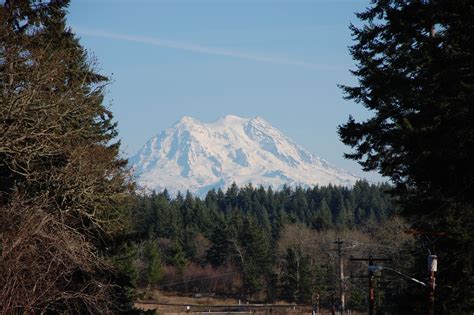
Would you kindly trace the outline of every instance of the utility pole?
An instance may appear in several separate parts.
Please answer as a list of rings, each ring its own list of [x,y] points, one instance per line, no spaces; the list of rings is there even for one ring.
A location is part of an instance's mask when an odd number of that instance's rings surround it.
[[[375,301],[374,282],[374,272],[371,267],[372,266],[374,265],[374,260],[372,256],[369,256],[368,261],[369,268],[368,266],[369,274],[368,278],[369,296],[369,315],[374,315],[375,313]]]
[[[335,300],[334,293],[331,296],[331,314],[334,315],[336,314]]]
[[[320,314],[320,294],[318,293],[313,293],[312,298],[312,315],[319,314]]]
[[[428,252],[428,297],[427,306],[429,315],[434,315],[435,303],[436,274],[437,270],[437,256],[435,253],[435,243],[438,238],[447,236],[448,234],[444,232],[426,231],[414,229],[408,229],[405,233],[419,236],[418,235],[426,237],[431,246],[430,246],[432,250]]]
[[[338,238],[334,243],[338,245],[338,253],[339,267],[339,271],[340,275],[339,276],[340,306],[341,314],[343,315],[345,312],[345,304],[344,283],[344,273],[343,268],[342,253],[341,246],[344,242]]]
[[[434,315],[435,295],[435,285],[436,287],[435,278],[435,274],[437,271],[437,256],[429,252],[428,259],[428,314],[430,315]]]
[[[368,258],[350,258],[350,261],[368,261],[368,273],[369,271],[368,280],[368,290],[369,306],[369,310],[368,314],[371,315],[375,315],[375,287],[374,262],[377,261],[388,261],[392,259],[386,258],[375,258],[371,255],[370,254]]]

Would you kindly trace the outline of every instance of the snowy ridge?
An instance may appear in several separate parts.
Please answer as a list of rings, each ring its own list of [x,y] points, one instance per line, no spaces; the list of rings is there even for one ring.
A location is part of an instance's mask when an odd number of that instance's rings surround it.
[[[201,196],[211,189],[226,188],[234,182],[240,187],[249,183],[279,188],[285,184],[290,186],[337,185],[352,186],[357,179],[354,175],[332,166],[326,161],[307,151],[287,137],[260,117],[250,119],[229,115],[210,123],[203,123],[191,117],[184,117],[173,126],[150,139],[140,151],[129,160],[138,182],[142,186],[159,191],[165,188],[172,194],[188,191]]]

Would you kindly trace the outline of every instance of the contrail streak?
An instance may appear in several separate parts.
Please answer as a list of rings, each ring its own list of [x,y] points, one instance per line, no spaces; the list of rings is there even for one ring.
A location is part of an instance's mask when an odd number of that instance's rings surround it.
[[[323,70],[333,70],[336,68],[328,65],[316,64],[299,60],[276,57],[262,54],[252,53],[248,53],[240,51],[224,49],[216,47],[205,46],[197,44],[186,42],[164,39],[153,37],[121,34],[100,30],[86,29],[78,27],[73,27],[73,29],[77,34],[85,36],[106,38],[141,43],[156,46],[193,52],[205,54],[221,56],[244,59],[254,61],[265,62],[286,65],[298,66],[308,68]]]

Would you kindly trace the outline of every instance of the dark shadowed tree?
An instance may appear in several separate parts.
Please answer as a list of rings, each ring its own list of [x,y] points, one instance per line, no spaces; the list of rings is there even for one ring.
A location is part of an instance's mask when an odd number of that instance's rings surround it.
[[[474,2],[469,0],[383,1],[376,1],[365,11],[357,15],[363,23],[361,27],[351,26],[356,43],[351,49],[352,56],[358,63],[356,70],[351,72],[360,80],[357,86],[344,86],[346,97],[360,103],[374,113],[373,117],[360,123],[351,117],[339,130],[342,141],[355,150],[346,157],[359,161],[365,170],[376,170],[391,179],[395,186],[394,192],[398,195],[405,215],[413,219],[414,226],[422,230],[447,232],[448,236],[440,240],[437,244],[439,258],[443,265],[450,266],[439,271],[440,295],[439,304],[453,312],[465,312],[474,310],[474,241],[474,166],[472,162],[474,157]]]
[[[311,301],[312,289],[311,284],[313,275],[310,266],[310,258],[302,253],[296,253],[294,248],[288,248],[285,258],[282,270],[282,298],[290,302],[304,303],[308,303]]]

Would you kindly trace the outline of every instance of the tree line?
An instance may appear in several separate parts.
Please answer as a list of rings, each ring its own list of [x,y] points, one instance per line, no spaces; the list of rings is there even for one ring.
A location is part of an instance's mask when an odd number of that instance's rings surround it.
[[[284,187],[280,190],[249,185],[240,188],[233,184],[226,190],[210,190],[204,198],[198,198],[189,193],[171,198],[167,191],[135,196],[135,201],[130,206],[134,233],[123,248],[122,270],[129,275],[133,284],[146,294],[153,294],[153,289],[178,293],[210,293],[249,301],[274,302],[278,300],[306,304],[316,303],[316,297],[323,306],[331,307],[335,300],[338,267],[334,245],[335,238],[342,236],[348,245],[353,246],[350,252],[345,250],[345,264],[348,272],[357,272],[362,275],[366,271],[359,265],[348,264],[348,254],[385,253],[390,256],[394,250],[408,255],[414,251],[417,245],[412,237],[402,234],[406,224],[395,216],[397,209],[387,191],[391,187],[386,184],[370,184],[365,181],[358,181],[352,188],[335,186],[304,188]],[[365,295],[353,280],[354,284],[347,283],[351,307],[365,309]],[[410,260],[405,257],[403,261],[395,259],[395,264],[404,271],[411,268]],[[387,305],[399,296],[385,299]],[[398,284],[393,289],[399,288],[403,293],[403,285]]]

